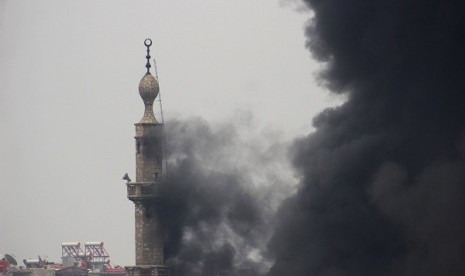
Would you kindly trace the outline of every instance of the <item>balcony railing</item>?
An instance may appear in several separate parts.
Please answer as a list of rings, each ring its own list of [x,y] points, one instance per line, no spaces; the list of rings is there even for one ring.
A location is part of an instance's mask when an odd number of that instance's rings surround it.
[[[160,183],[154,182],[130,182],[126,184],[127,186],[127,195],[130,200],[137,200],[148,199],[161,196],[160,195]]]

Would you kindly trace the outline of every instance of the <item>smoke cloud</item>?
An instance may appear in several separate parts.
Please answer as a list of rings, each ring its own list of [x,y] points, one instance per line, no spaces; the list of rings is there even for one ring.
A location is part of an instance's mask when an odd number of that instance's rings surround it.
[[[279,133],[257,127],[249,115],[245,114],[237,121],[220,124],[210,124],[199,118],[183,121],[170,121],[167,125],[167,147],[169,159],[165,181],[166,211],[163,215],[165,222],[167,264],[173,268],[174,275],[260,275],[268,271],[271,264],[266,252],[266,247],[273,229],[273,216],[280,202],[293,191],[289,183],[295,183],[286,157],[288,144],[281,139]]]
[[[377,0],[306,0],[305,4],[315,12],[306,30],[309,50],[325,67],[320,76],[321,83],[337,94],[345,94],[348,100],[339,107],[326,109],[312,120],[316,131],[296,141],[290,146],[274,132],[259,130],[246,115],[238,121],[213,126],[200,119],[170,122],[167,126],[168,168],[165,178],[165,211],[167,264],[173,267],[175,275],[313,275],[318,276],[409,275],[465,275],[465,128],[465,1]],[[289,167],[287,154],[290,147],[293,170]]]
[[[306,0],[305,4],[315,12],[306,30],[308,46],[313,56],[325,64],[325,69],[321,74],[321,80],[332,92],[347,95],[348,100],[341,106],[325,110],[314,119],[315,132],[299,140],[292,146],[294,166],[300,177],[297,193],[286,200],[278,211],[278,224],[269,246],[275,259],[269,275],[465,275],[465,120],[465,1],[383,0]]]

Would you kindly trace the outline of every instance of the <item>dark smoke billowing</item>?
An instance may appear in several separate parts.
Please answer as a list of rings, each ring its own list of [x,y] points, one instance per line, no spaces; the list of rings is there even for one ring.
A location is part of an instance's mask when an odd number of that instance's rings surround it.
[[[347,95],[347,102],[338,107],[325,110],[313,120],[316,131],[304,138],[298,139],[291,147],[294,168],[300,178],[296,193],[292,193],[292,178],[286,165],[286,145],[270,133],[245,135],[239,122],[213,127],[201,120],[171,122],[168,128],[169,166],[166,181],[167,262],[175,268],[175,275],[262,275],[269,269],[269,275],[322,275],[326,276],[401,275],[465,275],[465,1],[395,0],[306,0],[306,4],[315,12],[307,31],[308,47],[316,58],[327,66],[320,79],[334,93]],[[278,209],[276,205],[288,196]],[[246,124],[247,131],[255,128]]]
[[[322,81],[335,93],[346,93],[349,99],[342,106],[326,110],[313,120],[317,131],[293,145],[295,167],[301,176],[298,192],[284,203],[278,213],[278,226],[270,244],[275,260],[269,275],[465,275],[465,1],[395,0],[306,0],[306,4],[315,12],[307,31],[308,47],[317,59],[326,63],[326,69],[321,76]]]
[[[259,275],[267,271],[271,264],[266,255],[266,246],[272,232],[273,215],[282,199],[290,194],[291,188],[287,183],[292,183],[289,167],[285,159],[277,159],[276,156],[285,156],[287,145],[280,140],[279,135],[265,130],[259,131],[254,126],[252,121],[247,115],[237,121],[221,125],[215,124],[211,125],[198,118],[185,121],[172,121],[167,124],[167,139],[169,162],[164,186],[167,201],[165,217],[167,241],[166,246],[167,264],[173,267],[175,276],[190,275]]]

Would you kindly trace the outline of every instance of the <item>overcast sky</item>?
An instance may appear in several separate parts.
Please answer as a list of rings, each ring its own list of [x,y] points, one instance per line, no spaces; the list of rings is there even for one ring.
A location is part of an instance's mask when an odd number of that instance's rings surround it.
[[[122,265],[134,264],[134,206],[126,197],[125,185],[121,178],[125,171],[134,176],[134,125],[143,115],[143,105],[137,90],[139,81],[145,72],[145,48],[142,43],[147,36],[153,39],[152,54],[156,57],[166,122],[175,118],[201,117],[213,124],[243,116],[252,117],[257,127],[273,127],[289,139],[311,132],[311,119],[318,111],[339,101],[317,86],[314,75],[319,65],[313,61],[305,46],[303,30],[305,23],[311,15],[309,11],[296,11],[297,4],[275,0],[257,0],[95,1],[48,0],[44,1],[0,0],[0,124],[2,131],[0,138],[0,167],[2,178],[0,186],[0,253],[14,254],[18,260],[47,255],[50,261],[59,261],[62,241],[104,241],[114,263]]]

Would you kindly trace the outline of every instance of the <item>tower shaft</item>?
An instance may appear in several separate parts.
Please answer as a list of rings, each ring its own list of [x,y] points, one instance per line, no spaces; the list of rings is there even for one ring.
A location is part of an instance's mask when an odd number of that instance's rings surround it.
[[[126,268],[130,276],[146,276],[144,275],[156,276],[169,275],[169,270],[164,264],[164,228],[161,213],[163,205],[163,197],[161,192],[162,178],[162,162],[163,158],[162,145],[162,124],[154,122],[155,123],[139,123],[135,124],[136,128],[135,145],[136,143],[136,182],[127,182],[128,198],[135,203],[135,232],[136,254],[136,266]]]
[[[160,184],[162,169],[162,138],[161,136],[162,124],[136,124],[136,184],[137,197],[134,201],[135,205],[135,211],[136,253],[136,265],[164,265],[163,242],[163,226],[160,217],[160,202],[161,198],[160,191]]]

